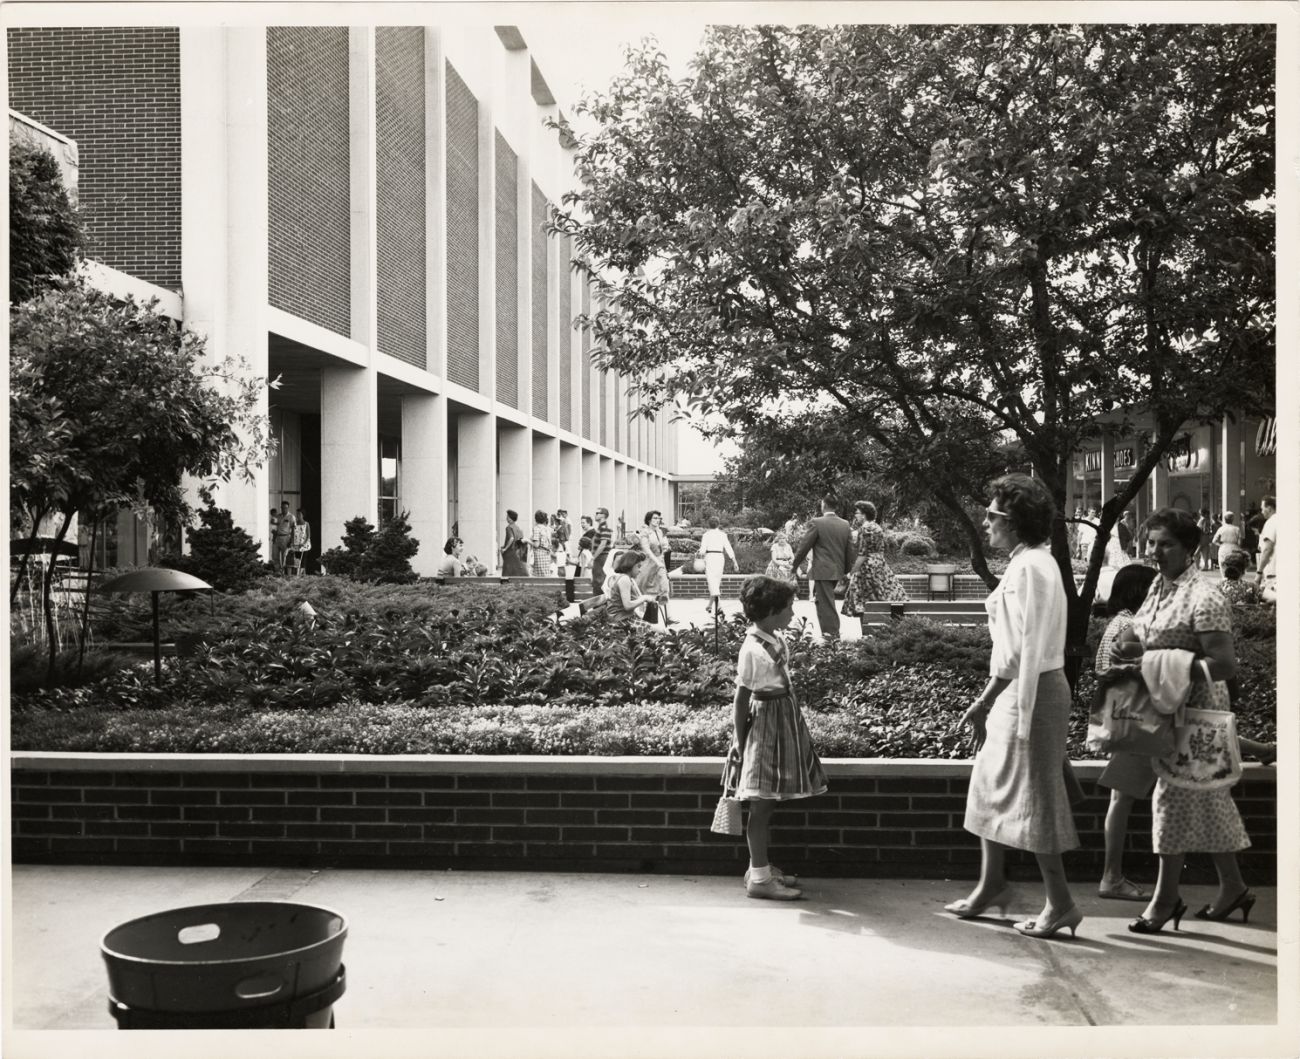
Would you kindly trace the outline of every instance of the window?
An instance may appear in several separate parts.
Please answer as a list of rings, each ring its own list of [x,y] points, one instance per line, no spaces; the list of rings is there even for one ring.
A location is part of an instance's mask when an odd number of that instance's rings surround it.
[[[381,435],[379,439],[379,500],[378,523],[381,527],[400,512],[400,444],[397,438]]]

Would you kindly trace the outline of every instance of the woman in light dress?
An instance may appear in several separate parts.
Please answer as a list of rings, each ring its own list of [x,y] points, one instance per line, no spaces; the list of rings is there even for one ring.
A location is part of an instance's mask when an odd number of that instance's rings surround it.
[[[651,510],[645,514],[643,525],[638,531],[638,548],[645,555],[646,559],[638,576],[638,586],[644,594],[653,598],[658,602],[665,624],[670,621],[667,605],[671,592],[667,566],[668,538],[663,526],[662,513],[658,510]]]
[[[703,558],[710,602],[707,609],[715,615],[720,612],[721,583],[726,560],[729,556],[733,566],[738,566],[732,546],[726,533],[719,528],[719,519],[714,515],[710,515],[706,521],[708,528],[702,536],[700,547],[700,554]]]
[[[538,509],[535,513],[535,522],[530,542],[532,566],[531,571],[533,577],[548,577],[554,575],[553,552],[553,538],[548,513]]]

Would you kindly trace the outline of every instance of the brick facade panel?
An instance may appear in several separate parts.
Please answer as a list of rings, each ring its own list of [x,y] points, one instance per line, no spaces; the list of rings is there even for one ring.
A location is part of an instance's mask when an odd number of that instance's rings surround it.
[[[277,308],[347,337],[351,335],[351,240],[349,98],[349,35],[347,27],[294,26],[267,28],[269,302]]]
[[[78,142],[78,199],[91,241],[88,257],[166,289],[179,290],[181,271],[180,61],[179,32],[175,27],[138,27],[120,28],[56,27],[8,29],[8,106]]]
[[[451,64],[446,62],[446,179],[447,373],[450,380],[473,390],[479,389],[479,191],[478,102]]]
[[[377,333],[379,350],[423,369],[426,363],[426,289],[425,68],[424,29],[417,27],[380,27],[376,28],[376,122]]]
[[[516,409],[520,409],[519,382],[519,300],[518,161],[515,153],[498,131],[495,135],[495,235],[496,261],[495,277],[496,343],[496,399]]]
[[[548,302],[549,296],[548,241],[543,226],[548,213],[548,205],[545,197],[537,185],[533,184],[531,189],[532,219],[530,231],[530,251],[532,295],[531,344],[532,414],[545,421],[548,417],[549,401],[548,344],[547,340]]]

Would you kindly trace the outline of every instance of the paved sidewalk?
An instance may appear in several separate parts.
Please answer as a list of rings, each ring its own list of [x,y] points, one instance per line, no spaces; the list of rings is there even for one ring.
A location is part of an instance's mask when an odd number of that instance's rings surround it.
[[[1140,938],[1124,928],[1142,906],[1102,900],[1081,884],[1076,888],[1085,917],[1077,940],[1041,941],[1020,937],[1003,916],[961,922],[941,910],[945,902],[968,891],[969,881],[807,879],[801,903],[746,900],[739,879],[702,876],[220,868],[159,868],[17,865],[12,868],[10,1018],[17,1029],[113,1029],[99,942],[106,930],[131,918],[168,908],[240,900],[291,900],[334,908],[347,918],[347,991],[334,1008],[340,1030],[482,1031],[490,1037],[533,1027],[544,1034],[571,1026],[612,1031],[641,1026],[688,1034],[698,1028],[998,1027],[1235,1026],[1238,1041],[1277,1018],[1276,890],[1262,888],[1250,922],[1209,923],[1187,918],[1180,932]],[[1038,884],[1024,883],[1009,915],[1033,913],[1042,901]],[[1193,910],[1211,897],[1210,887],[1188,887],[1183,896]],[[742,1054],[710,1047],[699,1054]],[[1243,1047],[1236,1055],[1271,1054]],[[671,1055],[697,1054],[679,1045]],[[786,1046],[770,1054],[799,1054]]]

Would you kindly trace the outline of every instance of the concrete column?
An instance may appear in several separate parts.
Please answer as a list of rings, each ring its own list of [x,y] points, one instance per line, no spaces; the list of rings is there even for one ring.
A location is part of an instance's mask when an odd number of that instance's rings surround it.
[[[1241,421],[1225,416],[1222,421],[1220,432],[1220,452],[1221,470],[1220,491],[1225,509],[1234,511],[1240,516],[1244,514],[1246,499],[1242,470],[1243,463],[1242,452],[1243,433]]]
[[[1112,433],[1108,430],[1102,434],[1101,443],[1101,463],[1100,476],[1101,506],[1109,501],[1114,494],[1114,438]]]
[[[612,517],[616,519],[621,515],[625,518],[626,523],[629,528],[634,527],[637,521],[633,506],[633,499],[629,493],[629,481],[627,464],[619,460],[612,463],[613,473],[614,500]]]
[[[584,505],[583,475],[584,470],[581,450],[576,446],[565,444],[560,446],[559,486],[560,506],[566,508],[569,513],[571,523],[576,526],[578,515],[588,512]]]
[[[1207,477],[1209,482],[1207,504],[1212,513],[1220,514],[1225,510],[1233,509],[1224,502],[1220,469],[1222,461],[1222,451],[1220,445],[1220,431],[1211,425],[1205,428],[1209,464]]]
[[[378,512],[378,441],[376,407],[376,376],[373,369],[348,367],[321,369],[321,465],[322,507],[319,539],[331,545],[344,534],[344,522],[359,515],[374,523]]]
[[[441,34],[437,29],[425,28],[425,189],[426,211],[425,229],[426,241],[426,363],[429,373],[446,378],[446,249],[445,110],[444,63]],[[465,553],[483,556],[482,552],[472,551],[467,539]]]
[[[375,94],[375,41],[374,26],[349,28],[349,91],[351,255],[351,337],[370,351],[372,361],[377,342],[377,297],[376,270],[377,256]]]
[[[1152,510],[1167,506],[1169,502],[1169,481],[1170,477],[1168,467],[1163,458],[1157,464],[1151,476],[1151,488],[1150,493]]]
[[[601,455],[599,459],[599,480],[596,502],[593,506],[603,506],[609,509],[612,520],[617,518],[617,509],[615,501],[615,471],[613,458]]]
[[[260,27],[180,29],[181,177],[181,269],[184,324],[207,337],[207,358],[215,363],[230,354],[246,359],[251,375],[265,377],[268,369],[267,307],[268,301],[268,263],[266,29]],[[269,466],[263,462],[251,484],[239,479],[217,484],[214,493],[217,504],[231,511],[234,521],[261,543],[263,558],[269,559]],[[265,391],[255,412],[266,416],[268,403]],[[187,495],[197,502],[197,483],[187,482]]]
[[[532,444],[532,506],[553,514],[557,507],[562,506],[560,485],[561,473],[561,461],[560,442],[558,438],[534,433]]]
[[[412,567],[422,576],[433,576],[443,555],[442,546],[451,530],[446,523],[447,497],[447,442],[446,399],[440,394],[403,395],[401,399],[402,472],[401,483],[401,504],[409,513],[413,536],[420,541],[420,549],[412,559]]]
[[[497,509],[495,488],[497,453],[496,420],[488,414],[464,409],[457,416],[458,484],[457,493],[459,500],[458,514],[459,534],[465,543],[465,553],[476,556],[493,573],[500,565]]]
[[[580,452],[581,468],[581,501],[579,514],[593,515],[595,509],[601,502],[602,489],[601,460],[596,452],[584,449]]]
[[[532,495],[532,431],[499,419],[497,423],[497,441],[499,452],[497,476],[498,520],[504,525],[504,511],[514,509],[520,516],[520,525],[526,535],[531,532],[531,519],[535,507]],[[480,488],[486,488],[491,479],[483,479]],[[497,545],[501,542],[500,527],[497,527]],[[476,488],[472,479],[468,486]]]

